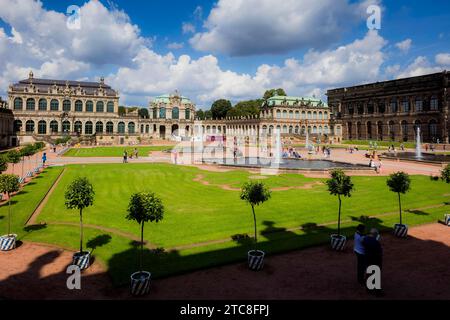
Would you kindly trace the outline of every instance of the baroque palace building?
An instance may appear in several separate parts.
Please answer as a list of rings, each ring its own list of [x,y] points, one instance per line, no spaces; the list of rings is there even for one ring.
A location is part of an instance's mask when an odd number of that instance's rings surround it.
[[[402,79],[367,84],[351,87],[329,90],[327,94],[332,116],[331,126],[342,126],[342,135],[344,140],[370,140],[411,142],[415,141],[417,132],[419,127],[424,142],[434,142],[449,143],[450,130],[449,115],[450,95],[449,88],[450,72],[445,71],[438,73]]]
[[[138,143],[152,139],[188,139],[194,135],[202,135],[206,140],[207,136],[222,135],[247,136],[272,135],[276,130],[285,136],[307,136],[327,139],[333,131],[330,125],[331,115],[327,105],[318,99],[311,98],[276,96],[265,101],[258,116],[199,121],[195,119],[196,105],[190,100],[177,92],[157,97],[148,104],[149,118],[141,118],[136,111],[122,116],[118,114],[119,100],[119,93],[106,84],[103,78],[98,82],[85,82],[62,80],[36,79],[31,71],[29,77],[10,86],[8,92],[8,101],[9,109],[4,108],[5,113],[0,113],[0,119],[8,120],[8,125],[2,125],[5,131],[0,133],[6,139],[4,145],[12,146],[39,141],[48,141],[67,136],[76,136],[88,142],[101,145]]]

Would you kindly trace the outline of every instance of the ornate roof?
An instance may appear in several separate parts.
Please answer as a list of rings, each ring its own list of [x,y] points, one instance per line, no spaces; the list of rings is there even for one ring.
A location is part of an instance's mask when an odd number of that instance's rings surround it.
[[[320,100],[320,99],[308,97],[283,96],[275,96],[268,99],[263,105],[270,107],[279,106],[307,106],[319,108],[328,108],[328,105]]]
[[[108,85],[104,83],[104,78],[101,78],[99,82],[72,81],[68,80],[42,79],[35,79],[31,71],[28,79],[20,81],[10,86],[10,90],[19,92],[23,92],[31,86],[35,87],[38,92],[43,93],[47,93],[55,86],[63,90],[68,88],[74,91],[78,89],[82,90],[84,94],[89,95],[95,95],[98,90],[102,89],[106,96],[116,96],[117,92]]]
[[[184,104],[193,104],[192,101],[188,98],[180,95],[176,92],[175,94],[167,94],[159,96],[156,97],[151,103],[157,104],[160,103],[170,103],[170,100],[176,98],[177,98],[181,99],[181,103]]]

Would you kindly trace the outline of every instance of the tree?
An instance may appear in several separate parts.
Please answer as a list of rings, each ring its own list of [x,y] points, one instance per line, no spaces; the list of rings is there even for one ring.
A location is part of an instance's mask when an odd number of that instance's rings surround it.
[[[7,195],[8,199],[8,235],[12,234],[11,233],[11,194],[15,192],[19,191],[20,186],[19,184],[18,177],[15,175],[7,174],[4,174],[0,175],[0,192]]]
[[[196,111],[196,118],[199,120],[205,120],[205,115],[204,111],[200,109],[201,110]]]
[[[6,157],[8,161],[8,162],[12,164],[12,172],[14,175],[14,166],[20,162],[21,158],[21,154],[19,151],[15,150],[12,150],[7,153]]]
[[[258,116],[260,113],[260,108],[264,100],[260,99],[256,99],[258,100],[252,100],[242,101],[236,104],[227,114],[228,117],[235,117]]]
[[[338,220],[338,236],[342,235],[341,234],[341,218],[342,196],[347,197],[351,197],[351,192],[353,191],[354,185],[352,182],[350,177],[345,174],[343,170],[333,170],[331,173],[331,178],[326,181],[327,186],[330,193],[332,195],[338,196],[339,203]]]
[[[450,164],[449,164],[442,170],[441,175],[441,179],[445,182],[449,184],[450,182]]]
[[[148,119],[149,117],[149,112],[147,108],[140,108],[138,112],[138,113],[140,117],[141,118]]]
[[[0,173],[1,173],[7,170],[8,166],[8,160],[6,156],[4,155],[0,155]]]
[[[92,185],[87,178],[81,177],[73,180],[66,190],[65,195],[65,204],[68,209],[78,209],[80,216],[80,253],[83,253],[83,224],[82,213],[84,209],[92,205],[93,203],[95,193]]]
[[[142,192],[140,193],[136,193],[131,196],[128,208],[128,214],[126,218],[129,220],[132,220],[138,222],[141,228],[140,272],[143,273],[143,244],[144,224],[149,221],[157,223],[163,219],[164,211],[164,207],[160,198],[157,197],[154,193],[150,192]]]
[[[126,115],[126,107],[122,106],[119,106],[118,109],[118,115],[121,116],[122,116]]]
[[[24,175],[24,165],[25,157],[28,157],[28,160],[33,154],[34,156],[35,151],[35,147],[32,145],[28,145],[26,146],[20,150],[21,155],[22,159],[22,178]]]
[[[212,104],[211,111],[213,120],[214,119],[222,119],[226,117],[228,111],[232,109],[232,105],[230,101],[225,99],[221,99],[216,101]]]
[[[205,120],[209,120],[212,119],[212,114],[211,110],[207,110],[207,112],[206,110],[204,114],[205,116]]]
[[[401,194],[404,194],[410,190],[410,186],[411,182],[410,178],[408,174],[403,172],[396,172],[398,173],[391,174],[387,181],[387,184],[391,191],[397,193],[398,195],[399,208],[400,220],[400,224],[402,224],[402,215],[401,198]]]
[[[255,211],[254,207],[259,205],[269,200],[271,196],[270,190],[261,182],[248,182],[243,185],[240,197],[240,199],[245,201],[251,205],[254,221],[254,233],[255,245],[257,242],[257,233],[256,218]]]
[[[264,100],[267,100],[272,97],[277,96],[286,96],[286,93],[284,89],[280,88],[276,89],[271,89],[266,91],[263,96]]]

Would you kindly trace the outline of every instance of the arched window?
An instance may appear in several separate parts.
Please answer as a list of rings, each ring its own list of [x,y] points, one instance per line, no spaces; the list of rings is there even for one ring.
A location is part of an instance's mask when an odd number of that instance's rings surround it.
[[[71,128],[70,122],[66,120],[64,121],[63,121],[62,125],[62,129],[63,133],[69,133]]]
[[[64,100],[63,103],[63,111],[66,112],[70,112],[71,110],[71,101],[69,100]]]
[[[47,109],[47,100],[45,99],[40,99],[38,105],[39,112],[40,111],[46,111]]]
[[[135,133],[135,124],[134,122],[130,122],[128,125],[128,133],[133,134]]]
[[[38,134],[46,134],[47,132],[47,126],[46,121],[42,120],[38,122]]]
[[[324,132],[323,130],[324,134],[329,134],[329,130],[328,126],[324,126]]]
[[[282,111],[278,110],[276,112],[276,118],[280,119],[281,117],[281,112]]]
[[[76,121],[74,125],[74,132],[81,134],[82,132],[82,125],[81,121]]]
[[[317,113],[315,110],[313,113],[313,120],[317,120]]]
[[[410,111],[410,105],[408,97],[404,97],[402,101],[402,112],[407,113]]]
[[[313,134],[317,134],[317,128],[315,125],[313,128],[313,132],[312,130]]]
[[[99,121],[99,122],[96,123],[96,127],[95,132],[98,133],[103,133],[103,123]]]
[[[294,130],[292,125],[291,127],[290,125],[289,130],[289,134],[293,134],[293,130]]]
[[[29,133],[34,133],[35,127],[35,125],[34,121],[30,120],[29,119],[26,123],[26,132]]]
[[[190,109],[185,109],[185,119],[189,120],[190,118]]]
[[[110,113],[114,113],[114,103],[110,101],[110,102],[107,103],[107,112]]]
[[[311,120],[312,118],[312,114],[309,110],[307,114],[307,119]]]
[[[435,120],[431,120],[429,123],[429,135],[430,137],[433,141],[436,140],[438,131],[437,121]]]
[[[300,119],[300,112],[299,111],[295,111],[295,119]]]
[[[318,119],[319,117],[319,120],[323,120],[323,113],[320,111],[318,115],[319,115]]]
[[[287,111],[285,110],[283,110],[282,114],[282,118],[285,119],[287,119]]]
[[[178,107],[174,107],[172,110],[172,119],[179,119],[179,109]]]
[[[85,124],[85,134],[90,135],[88,134],[93,134],[93,123],[91,121],[87,121]]]
[[[328,118],[328,112],[324,112],[324,119],[327,120]]]
[[[20,120],[15,120],[13,126],[14,133],[15,132],[20,132],[22,127],[22,121]]]
[[[299,132],[300,128],[301,127],[297,126],[295,128],[295,134],[299,134],[300,132],[300,130]]]
[[[75,103],[75,112],[83,112],[83,104],[81,100],[77,100]]]
[[[50,106],[50,110],[53,111],[58,111],[59,109],[59,101],[55,99],[53,99],[52,101],[51,99]]]
[[[15,98],[14,101],[14,110],[22,110],[23,108],[23,102],[22,98]]]
[[[54,120],[50,122],[50,129],[51,133],[58,133],[58,122]]]
[[[33,98],[29,98],[28,100],[27,98],[26,105],[26,110],[30,111],[34,111],[35,109],[35,100]]]
[[[293,111],[289,111],[289,119],[293,119],[294,117]]]
[[[288,133],[288,128],[285,124],[283,127],[283,133]]]
[[[123,122],[119,122],[118,127],[118,133],[123,134],[125,133],[125,123]]]
[[[164,119],[166,118],[166,109],[165,107],[161,107],[159,111],[160,111],[159,114],[159,118]]]
[[[91,101],[87,101],[86,104],[86,112],[93,112],[93,102]]]
[[[96,112],[104,112],[104,102],[102,101],[98,101],[96,105]]]
[[[112,122],[107,122],[106,127],[106,133],[111,134],[112,134],[114,130],[114,126]]]
[[[304,111],[302,111],[301,116],[302,119],[306,119],[306,112]]]

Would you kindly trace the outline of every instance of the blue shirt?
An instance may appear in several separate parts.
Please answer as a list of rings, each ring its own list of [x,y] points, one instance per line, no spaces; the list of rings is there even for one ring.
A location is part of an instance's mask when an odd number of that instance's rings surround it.
[[[356,231],[354,238],[354,250],[356,253],[364,255],[365,253],[365,249],[363,245],[364,236],[363,236],[357,232]]]

